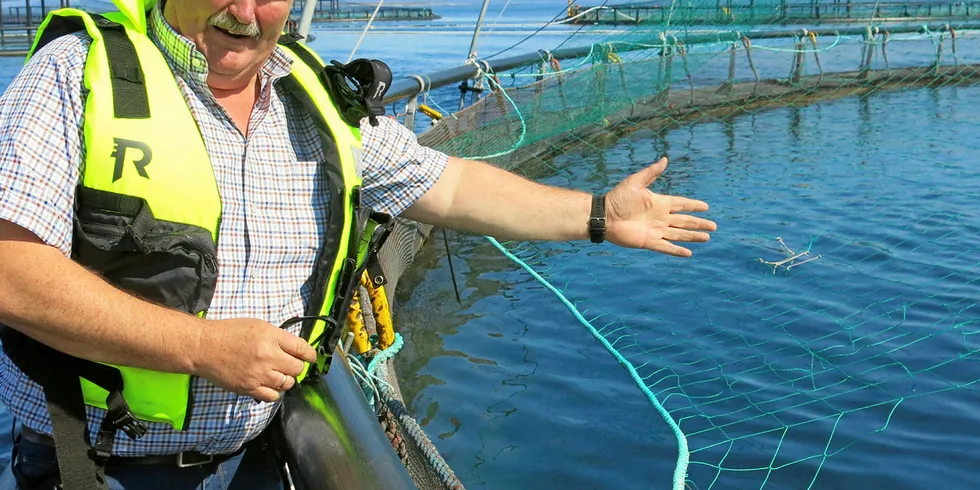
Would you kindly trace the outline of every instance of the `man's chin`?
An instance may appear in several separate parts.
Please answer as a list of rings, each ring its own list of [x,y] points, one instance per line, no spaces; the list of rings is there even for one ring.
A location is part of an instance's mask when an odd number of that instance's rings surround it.
[[[222,59],[215,63],[209,63],[209,68],[207,82],[210,87],[225,90],[235,90],[244,88],[256,76],[257,72],[253,64],[248,63],[243,60],[233,60]]]

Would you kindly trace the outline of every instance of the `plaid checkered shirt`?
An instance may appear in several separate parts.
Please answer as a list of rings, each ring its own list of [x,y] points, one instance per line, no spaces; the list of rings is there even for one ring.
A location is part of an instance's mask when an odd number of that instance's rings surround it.
[[[213,165],[223,209],[218,250],[220,274],[208,315],[210,319],[253,317],[277,324],[302,313],[312,293],[308,285],[327,223],[327,196],[317,164],[324,157],[313,119],[275,83],[290,72],[290,60],[278,49],[259,72],[260,94],[251,114],[247,139],[213,97],[206,83],[207,61],[193,44],[168,26],[158,6],[150,13],[148,34],[165,55],[201,133]],[[74,194],[84,156],[82,125],[87,92],[82,81],[90,38],[81,33],[60,38],[38,51],[0,98],[0,217],[27,229],[68,256],[71,248]],[[276,406],[221,390],[206,379],[193,378],[194,416],[180,433],[165,424],[151,423],[149,432],[137,441],[117,436],[114,453],[125,456],[176,453],[191,450],[209,453],[232,453],[267,427]],[[364,161],[362,197],[367,206],[396,216],[432,187],[446,166],[448,156],[419,145],[413,133],[389,118],[381,118],[379,127],[363,124]],[[51,423],[41,388],[22,373],[0,351],[0,400],[19,421],[37,432],[51,434]],[[87,406],[93,440],[105,411]]]

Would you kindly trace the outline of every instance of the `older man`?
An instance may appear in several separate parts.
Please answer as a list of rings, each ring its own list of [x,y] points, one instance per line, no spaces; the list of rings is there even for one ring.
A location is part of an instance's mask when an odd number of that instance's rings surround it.
[[[665,159],[629,177],[604,196],[543,186],[479,162],[460,160],[418,145],[413,134],[389,119],[348,129],[314,74],[302,47],[276,45],[293,3],[288,0],[165,0],[144,12],[143,0],[116,0],[124,14],[98,20],[78,12],[49,25],[37,51],[0,100],[0,320],[5,326],[4,355],[0,355],[0,398],[24,427],[12,467],[20,488],[51,488],[60,481],[58,459],[78,448],[65,420],[81,419],[91,457],[104,467],[109,488],[280,488],[276,466],[254,441],[268,424],[282,392],[290,388],[316,358],[314,334],[343,305],[344,245],[356,239],[356,200],[377,211],[465,231],[518,240],[607,240],[618,245],[689,257],[690,251],[672,242],[707,242],[713,222],[679,213],[708,210],[704,202],[655,194],[646,189],[666,168]],[[321,320],[277,326],[305,313]],[[363,145],[363,160],[359,165],[351,148]],[[73,479],[64,488],[92,486]]]

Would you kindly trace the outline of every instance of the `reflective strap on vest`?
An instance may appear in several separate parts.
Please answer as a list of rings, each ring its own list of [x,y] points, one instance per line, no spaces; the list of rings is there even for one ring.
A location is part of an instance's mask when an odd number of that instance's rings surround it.
[[[298,42],[296,38],[287,35],[280,38],[280,44],[293,61],[292,74],[282,80],[283,86],[313,113],[322,116],[314,119],[323,138],[333,140],[334,153],[327,151],[326,172],[330,193],[328,229],[343,229],[349,232],[340,235],[326,234],[317,268],[314,296],[308,307],[301,336],[320,352],[317,372],[323,372],[341,330],[363,260],[358,251],[367,220],[367,211],[361,208],[360,197],[361,176],[360,171],[361,144],[359,128],[347,125],[331,98],[335,95],[322,76],[323,61],[311,50]],[[310,371],[309,364],[296,380],[303,381]]]

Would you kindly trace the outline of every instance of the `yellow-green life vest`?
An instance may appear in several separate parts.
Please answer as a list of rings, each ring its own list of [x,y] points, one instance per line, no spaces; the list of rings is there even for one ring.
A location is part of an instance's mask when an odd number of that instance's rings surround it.
[[[85,162],[76,196],[73,259],[99,273],[116,286],[150,300],[195,315],[204,316],[212,298],[218,273],[216,253],[222,205],[210,159],[196,123],[161,52],[146,35],[146,7],[142,0],[114,0],[121,11],[94,16],[73,8],[54,11],[40,26],[32,53],[53,38],[83,29],[92,37],[83,80],[89,90],[84,117]],[[380,227],[359,204],[359,160],[361,146],[359,129],[342,118],[320,73],[324,62],[302,44],[290,43],[284,50],[293,59],[291,74],[280,81],[308,108],[323,136],[331,201],[328,229],[314,277],[317,290],[303,320],[302,336],[323,354],[318,365],[322,366],[342,325],[354,285],[371,247],[377,245]],[[136,419],[171,424],[177,431],[186,427],[191,408],[191,376],[113,365],[122,375],[122,396]],[[85,404],[113,410],[112,389],[83,373],[81,383]],[[299,381],[309,373],[309,364]]]

